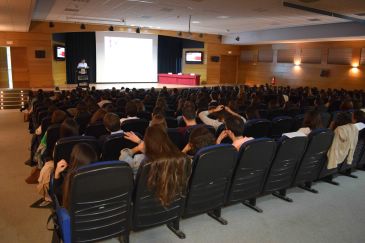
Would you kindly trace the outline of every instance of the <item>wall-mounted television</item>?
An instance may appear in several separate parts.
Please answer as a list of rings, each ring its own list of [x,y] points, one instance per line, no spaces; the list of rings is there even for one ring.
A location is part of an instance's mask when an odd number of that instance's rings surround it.
[[[188,64],[203,64],[203,52],[201,51],[188,51],[186,52],[185,53],[185,63]]]
[[[58,61],[64,61],[65,59],[65,47],[60,45],[55,45],[54,48],[54,59]]]

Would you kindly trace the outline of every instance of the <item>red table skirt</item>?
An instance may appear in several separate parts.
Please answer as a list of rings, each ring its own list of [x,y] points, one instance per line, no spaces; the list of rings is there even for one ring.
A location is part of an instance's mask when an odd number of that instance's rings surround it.
[[[194,86],[196,85],[200,85],[200,75],[186,75],[168,74],[159,74],[158,77],[159,83],[164,84],[173,84],[186,85],[190,85]]]

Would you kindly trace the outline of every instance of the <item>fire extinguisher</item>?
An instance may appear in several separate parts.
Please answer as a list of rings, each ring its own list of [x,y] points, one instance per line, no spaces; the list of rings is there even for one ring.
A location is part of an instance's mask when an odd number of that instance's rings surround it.
[[[276,79],[274,75],[271,80],[271,85],[275,86],[276,84]]]

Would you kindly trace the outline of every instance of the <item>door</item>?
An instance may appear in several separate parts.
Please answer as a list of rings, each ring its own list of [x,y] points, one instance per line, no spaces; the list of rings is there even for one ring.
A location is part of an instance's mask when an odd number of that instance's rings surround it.
[[[237,70],[238,60],[238,56],[222,55],[221,58],[221,64],[220,83],[223,84],[236,84],[237,82]]]

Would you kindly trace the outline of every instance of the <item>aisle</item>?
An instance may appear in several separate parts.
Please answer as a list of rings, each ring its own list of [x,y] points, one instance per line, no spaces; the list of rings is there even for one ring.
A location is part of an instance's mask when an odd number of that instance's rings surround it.
[[[35,191],[35,185],[28,185],[23,180],[29,175],[31,168],[24,165],[24,161],[27,159],[30,136],[27,132],[27,123],[23,123],[23,115],[17,110],[2,110],[0,113],[0,242],[14,243],[15,242],[28,243],[32,242],[37,243],[50,242],[51,236],[50,232],[46,230],[46,222],[50,213],[50,209],[33,209],[28,206],[41,197]]]

